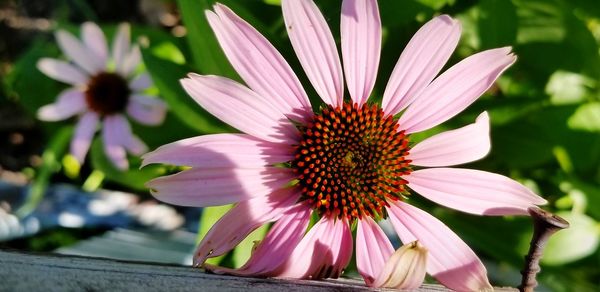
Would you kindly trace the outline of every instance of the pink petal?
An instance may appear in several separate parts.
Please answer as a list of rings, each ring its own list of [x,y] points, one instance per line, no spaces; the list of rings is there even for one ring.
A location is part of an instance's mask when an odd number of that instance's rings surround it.
[[[162,123],[166,115],[166,106],[165,102],[159,99],[144,95],[138,94],[134,94],[130,96],[130,101],[127,106],[126,110],[127,114],[133,118],[136,121],[142,124],[149,125],[158,125]]]
[[[121,23],[118,27],[118,29],[114,37],[112,48],[113,61],[116,63],[116,72],[123,72],[123,66],[128,53],[130,52],[130,27],[128,23]]]
[[[415,100],[419,92],[423,89],[435,78],[449,58],[456,47],[461,35],[461,27],[459,22],[446,15],[441,15],[427,22],[412,38],[402,53],[394,69],[386,87],[382,103],[382,108],[385,113],[394,115],[398,113]]]
[[[111,129],[112,137],[117,145],[125,147],[126,150],[135,155],[140,155],[144,153],[148,150],[147,146],[136,136],[132,134],[130,125],[126,118],[122,115],[113,115],[105,118],[104,122],[106,128],[108,125]]]
[[[239,269],[230,269],[205,265],[206,268],[216,273],[224,273],[238,275],[264,276],[262,277],[276,276],[282,265],[302,239],[308,226],[312,209],[305,204],[299,203],[282,214],[280,219],[275,223],[266,236],[257,247],[246,264]]]
[[[92,22],[85,22],[82,26],[82,38],[84,43],[89,50],[93,51],[98,59],[99,64],[106,66],[107,61],[108,57],[108,51],[106,39],[104,34],[98,25]]]
[[[61,49],[70,59],[84,70],[90,74],[93,75],[104,69],[104,65],[98,57],[96,57],[94,52],[90,50],[74,36],[70,33],[63,30],[58,30],[56,34],[57,43]]]
[[[469,213],[484,215],[528,215],[527,208],[536,205],[546,204],[546,201],[521,184],[507,177],[501,175],[478,170],[454,168],[429,168],[415,171],[403,178],[409,182],[408,186],[423,196],[441,205]]]
[[[370,286],[380,274],[386,262],[394,252],[394,249],[390,241],[383,231],[371,217],[365,215],[362,219],[358,220],[358,224],[356,236],[356,264],[359,272],[365,281],[366,284]]]
[[[298,133],[294,125],[287,119],[285,115],[275,108],[270,100],[264,98],[247,88],[234,81],[222,77],[214,76],[203,76],[195,74],[190,74],[188,78],[182,79],[181,82],[185,90],[206,110],[218,118],[241,131],[264,140],[274,142],[287,142],[297,140]]]
[[[419,143],[412,148],[407,159],[411,160],[413,165],[433,167],[438,166],[447,166],[471,162],[482,158],[488,154],[490,149],[489,118],[487,112],[483,112],[477,118],[475,123],[458,129],[444,132],[433,136]]]
[[[500,74],[516,61],[516,56],[512,54],[510,46],[481,52],[460,62],[449,69],[437,78],[418,95],[413,102],[399,119],[399,125],[409,133],[423,131],[433,127],[449,119],[463,110],[472,103],[480,96],[493,84]]]
[[[406,243],[413,241],[415,237],[429,252],[427,263],[427,271],[441,283],[448,288],[459,291],[479,291],[492,288],[488,281],[486,269],[477,256],[459,237],[440,221],[422,210],[400,201],[390,202],[391,206],[387,208],[391,220],[402,241]]]
[[[95,132],[98,126],[99,118],[97,114],[93,112],[87,112],[81,117],[76,126],[74,133],[73,138],[70,145],[70,152],[77,160],[81,164],[82,164],[88,151]]]
[[[130,89],[135,92],[139,92],[144,90],[152,86],[152,81],[150,76],[148,73],[144,72],[133,79],[130,83]]]
[[[282,6],[283,14],[289,38],[303,68],[316,91],[326,103],[335,106],[340,106],[343,101],[343,85],[342,69],[337,49],[331,32],[323,16],[316,5],[312,0],[282,0]]]
[[[246,134],[214,134],[212,135],[205,135],[182,140],[162,146],[154,151],[143,156],[144,160],[142,166],[153,163],[165,163],[175,165],[183,165],[195,167],[236,167],[253,168],[273,165],[277,163],[282,163],[293,159],[293,150],[291,146],[268,142]]]
[[[371,93],[376,80],[381,48],[381,24],[377,2],[376,0],[344,0],[342,5],[341,24],[341,30],[342,52],[345,74],[348,89],[353,102],[363,105],[367,100]]]
[[[253,231],[257,228],[270,221],[278,220],[282,214],[296,203],[300,195],[297,190],[287,189],[280,189],[269,195],[258,197],[239,203],[216,222],[199,244],[195,253],[194,262],[198,265],[202,265],[207,258],[219,256],[228,252],[236,246]]]
[[[79,89],[69,88],[71,89],[64,90],[58,97],[56,102],[52,104],[46,105],[38,109],[37,115],[40,120],[49,121],[57,121],[66,119],[82,112],[87,108],[87,105],[83,94]]]
[[[119,114],[104,117],[103,123],[102,136],[104,144],[104,149],[105,153],[114,166],[121,170],[126,170],[129,166],[124,146],[126,142],[132,138],[128,123],[124,117]]]
[[[148,148],[146,144],[138,137],[132,134],[130,137],[130,140],[126,142],[125,147],[131,154],[138,156],[143,154],[147,152]]]
[[[321,220],[314,225],[290,254],[287,260],[275,276],[287,278],[306,279],[338,278],[350,260],[352,253],[353,240],[351,231],[347,221],[343,219],[332,218],[324,216]]]
[[[301,84],[289,65],[281,55],[269,42],[266,38],[250,25],[225,6],[218,4],[214,7],[216,14],[208,10],[207,17],[209,22],[215,33],[220,44],[231,63],[248,86],[259,95],[269,99],[271,103],[289,118],[295,120],[304,121],[306,116],[312,112],[309,100]]]
[[[139,46],[135,45],[131,48],[131,49],[125,56],[123,62],[121,66],[117,66],[118,68],[118,72],[123,76],[127,77],[131,75],[140,64],[142,60],[141,59],[141,52]]]
[[[37,64],[37,68],[46,75],[56,80],[67,83],[73,85],[83,85],[87,83],[89,78],[85,72],[67,62],[55,59],[47,58],[42,58]]]
[[[209,166],[205,168],[194,168],[172,175],[160,177],[149,181],[146,185],[150,190],[151,194],[161,201],[176,205],[200,207],[222,205],[244,201],[259,196],[264,196],[286,185],[293,179],[293,175],[289,169],[273,167],[251,168],[213,168]]]

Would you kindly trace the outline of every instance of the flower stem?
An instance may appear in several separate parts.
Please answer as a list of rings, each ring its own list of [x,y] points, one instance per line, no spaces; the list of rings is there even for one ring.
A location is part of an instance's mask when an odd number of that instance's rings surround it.
[[[527,209],[533,220],[534,228],[533,234],[528,254],[525,258],[525,265],[524,270],[521,271],[522,276],[522,281],[518,291],[525,292],[533,292],[535,287],[537,286],[536,275],[541,269],[539,265],[539,262],[546,244],[551,235],[558,231],[569,227],[569,223],[562,218],[547,211],[545,211],[537,207],[531,207]]]

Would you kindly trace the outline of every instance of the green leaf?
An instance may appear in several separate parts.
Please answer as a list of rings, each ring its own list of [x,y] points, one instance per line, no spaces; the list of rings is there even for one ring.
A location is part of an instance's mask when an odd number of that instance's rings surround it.
[[[193,100],[183,89],[179,81],[180,79],[185,77],[191,70],[184,66],[158,58],[152,54],[150,50],[142,50],[143,59],[156,87],[160,90],[160,95],[167,103],[170,111],[184,124],[190,128],[202,133],[215,133],[231,131],[231,129],[219,121],[204,110],[197,104]]]
[[[584,210],[577,210],[582,212],[585,210],[587,214],[588,214],[596,218],[600,218],[600,190],[596,184],[588,182],[579,178],[571,176],[564,181],[560,182],[560,187],[563,192],[569,193],[569,195],[576,194],[576,195],[581,194],[585,195],[585,200],[583,202],[579,202],[580,205],[584,205],[583,208],[575,206],[573,203],[573,208],[578,208]]]
[[[139,163],[139,159],[133,162],[132,163],[130,158],[131,169],[124,171],[118,170],[105,155],[103,145],[101,138],[98,137],[94,139],[90,151],[91,164],[93,168],[104,173],[105,179],[138,191],[148,191],[144,184],[148,181],[156,177],[166,174],[166,170],[163,166],[155,165],[151,165],[147,166],[142,169],[134,169]]]
[[[236,268],[240,267],[247,262],[251,255],[255,247],[266,235],[269,229],[269,225],[263,225],[251,233],[242,241],[238,245],[233,252],[233,264]]]
[[[473,248],[485,252],[487,255],[503,262],[508,262],[514,265],[519,265],[522,261],[522,255],[517,245],[513,244],[505,244],[508,242],[518,242],[522,233],[527,230],[529,223],[527,219],[522,217],[514,218],[516,220],[507,220],[503,218],[495,217],[474,217],[473,215],[459,214],[445,210],[440,210],[440,212],[433,214],[445,223]]]
[[[447,5],[453,5],[455,2],[455,0],[416,0],[416,2],[420,3],[429,7],[435,10],[439,10],[443,7]]]
[[[37,69],[36,65],[39,59],[43,57],[54,57],[58,56],[58,50],[54,44],[43,41],[38,41],[33,44],[30,49],[24,52],[21,56],[14,64],[9,74],[3,80],[7,88],[10,95],[21,103],[30,114],[35,115],[39,107],[54,102],[57,96],[66,85],[58,82],[46,76]]]
[[[226,213],[231,209],[233,205],[224,205],[222,206],[206,207],[202,209],[202,214],[200,220],[200,224],[197,239],[197,243],[200,243],[203,238],[217,221]],[[220,256],[207,259],[207,263],[216,265],[220,263],[226,255],[226,254]]]
[[[492,153],[486,160],[514,169],[534,167],[555,161],[554,147],[558,146],[563,147],[570,160],[575,171],[592,171],[598,167],[599,155],[597,147],[590,147],[590,145],[599,145],[598,134],[581,131],[572,131],[567,125],[566,120],[575,113],[576,106],[545,106],[538,110],[502,126],[496,127],[491,131],[492,137]]]
[[[576,73],[559,70],[552,74],[545,88],[546,93],[551,96],[551,103],[558,105],[567,104],[578,103],[585,100],[590,94],[590,88],[595,86],[595,81],[592,79],[583,75]]]
[[[205,10],[211,10],[215,1],[207,0],[178,0],[177,2],[182,18],[184,24],[187,30],[187,40],[191,51],[194,64],[199,73],[206,74],[213,74],[222,76],[233,77],[237,75],[228,62],[217,41],[210,27],[205,14]]]
[[[156,56],[162,59],[167,60],[179,65],[183,65],[186,61],[184,56],[177,46],[170,42],[162,42],[152,48],[152,53]]]
[[[480,49],[486,49],[504,46],[511,45],[515,42],[517,33],[517,25],[518,21],[515,7],[511,1],[503,0],[484,0],[480,2],[479,9],[478,29],[481,45]]]
[[[567,122],[569,127],[574,130],[581,130],[591,132],[600,132],[600,102],[594,102],[580,105],[572,116],[570,116]]]
[[[545,42],[559,42],[563,40],[567,33],[564,23],[564,8],[557,1],[537,0],[513,0],[514,4],[518,7],[519,27],[517,38],[519,43],[528,43],[544,41]]]
[[[549,239],[541,262],[547,265],[560,265],[576,261],[592,254],[596,251],[600,240],[600,231],[598,223],[587,215],[569,212],[561,212],[556,214],[566,219],[570,223],[570,227],[564,230],[558,232]]]

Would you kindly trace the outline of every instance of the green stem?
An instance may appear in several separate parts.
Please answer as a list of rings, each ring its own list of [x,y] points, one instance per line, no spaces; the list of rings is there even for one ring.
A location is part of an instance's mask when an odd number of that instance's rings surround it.
[[[60,159],[66,150],[73,132],[73,127],[68,126],[61,129],[53,136],[42,156],[42,163],[38,170],[35,178],[28,191],[26,203],[18,208],[15,213],[18,217],[22,218],[32,213],[42,200],[48,185],[51,176],[60,169]]]

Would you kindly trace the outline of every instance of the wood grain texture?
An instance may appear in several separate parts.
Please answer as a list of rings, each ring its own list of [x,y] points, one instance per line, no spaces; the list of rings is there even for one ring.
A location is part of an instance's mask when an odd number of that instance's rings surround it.
[[[280,291],[394,291],[387,289],[374,289],[365,287],[361,280],[344,279],[321,281],[248,278],[207,274],[197,269],[185,266],[119,261],[109,259],[93,258],[52,254],[35,254],[12,251],[0,251],[0,291],[149,291]],[[441,286],[428,284],[416,291],[449,291]],[[504,288],[497,288],[496,291],[516,291],[516,289]]]

